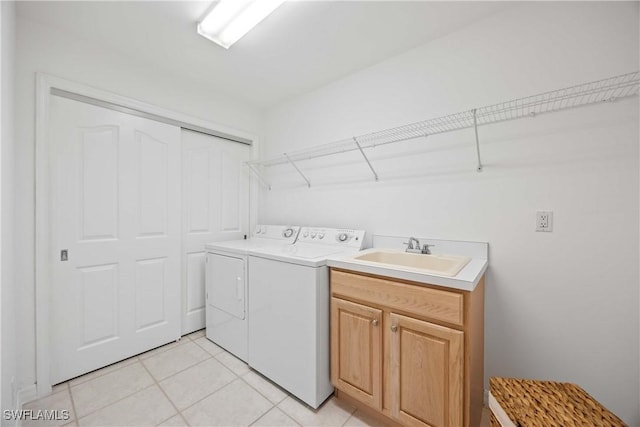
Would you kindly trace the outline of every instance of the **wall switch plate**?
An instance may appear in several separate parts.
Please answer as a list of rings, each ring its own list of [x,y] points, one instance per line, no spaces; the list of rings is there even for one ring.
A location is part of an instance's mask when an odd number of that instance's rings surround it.
[[[536,232],[553,232],[553,211],[536,211]]]

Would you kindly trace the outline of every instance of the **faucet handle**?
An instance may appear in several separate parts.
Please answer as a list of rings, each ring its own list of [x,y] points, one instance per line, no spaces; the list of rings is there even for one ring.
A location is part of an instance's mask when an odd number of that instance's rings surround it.
[[[421,252],[423,253],[421,254],[431,254],[430,249],[428,248],[433,247],[437,245],[432,244],[423,244]]]

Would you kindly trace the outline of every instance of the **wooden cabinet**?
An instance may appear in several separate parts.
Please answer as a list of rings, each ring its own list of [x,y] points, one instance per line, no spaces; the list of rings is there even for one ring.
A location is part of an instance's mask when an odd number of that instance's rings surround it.
[[[377,309],[339,299],[334,298],[331,305],[331,322],[336,328],[336,332],[331,337],[331,347],[337,351],[332,352],[332,365],[337,367],[331,371],[332,383],[340,384],[340,388],[346,390],[361,401],[374,408],[381,409],[382,397],[382,310]]]
[[[467,292],[332,269],[331,276],[331,376],[339,396],[360,402],[382,415],[386,420],[409,426],[451,427],[479,425],[483,398],[483,324],[484,277],[473,292]]]
[[[391,370],[390,384],[391,394],[391,413],[394,418],[409,426],[462,426],[463,412],[463,332],[431,323],[392,313],[390,317],[391,329],[390,349],[389,353]]]

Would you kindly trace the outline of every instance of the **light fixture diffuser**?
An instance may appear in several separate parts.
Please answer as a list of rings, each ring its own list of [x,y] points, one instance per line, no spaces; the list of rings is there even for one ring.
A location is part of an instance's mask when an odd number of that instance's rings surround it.
[[[286,0],[220,0],[216,6],[208,12],[202,20],[197,24],[197,33],[227,49],[236,42],[271,13]]]

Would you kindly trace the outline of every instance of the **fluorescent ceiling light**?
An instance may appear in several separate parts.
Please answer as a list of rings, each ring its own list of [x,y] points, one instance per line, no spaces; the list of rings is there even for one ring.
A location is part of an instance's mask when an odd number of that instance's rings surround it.
[[[286,0],[220,0],[216,6],[206,14],[206,16],[198,23],[197,33],[213,41],[223,47],[227,49],[237,41],[281,5]]]

